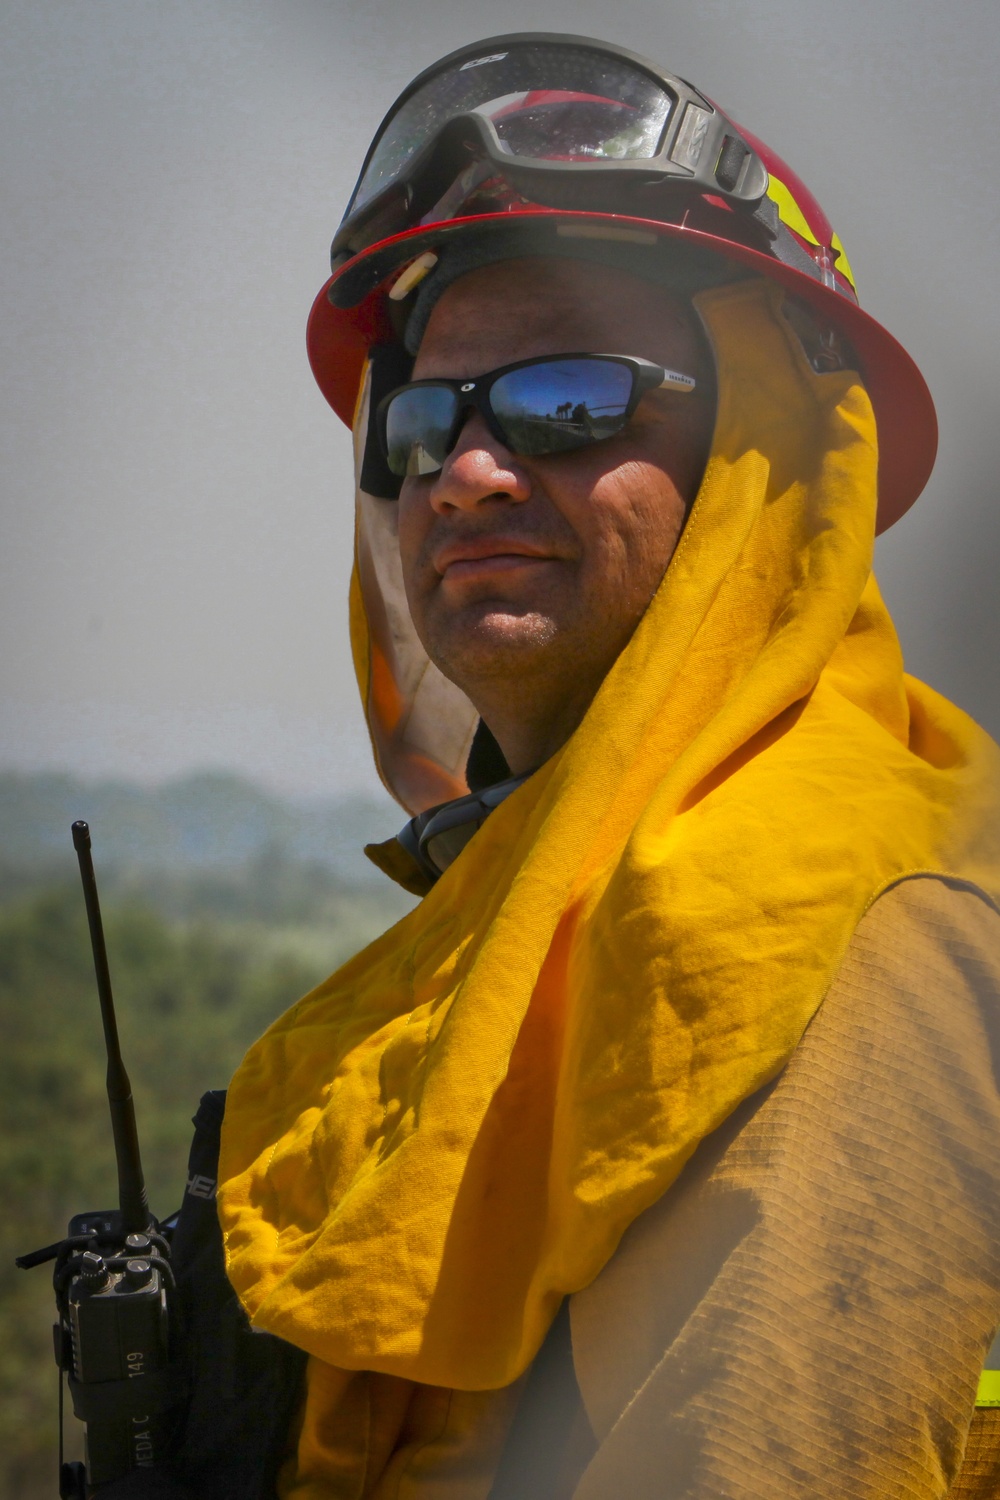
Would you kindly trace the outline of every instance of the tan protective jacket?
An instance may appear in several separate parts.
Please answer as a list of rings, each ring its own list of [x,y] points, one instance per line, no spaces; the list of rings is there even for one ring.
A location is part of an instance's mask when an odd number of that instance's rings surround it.
[[[589,1288],[571,1298],[572,1365],[552,1336],[530,1375],[492,1496],[498,1500],[822,1500],[985,1500],[1000,1495],[1000,1408],[973,1410],[979,1374],[1000,1319],[1000,913],[974,889],[937,878],[905,880],[881,897],[861,923],[832,988],[783,1074],[742,1106],[703,1144],[672,1191],[633,1224],[612,1261]]]

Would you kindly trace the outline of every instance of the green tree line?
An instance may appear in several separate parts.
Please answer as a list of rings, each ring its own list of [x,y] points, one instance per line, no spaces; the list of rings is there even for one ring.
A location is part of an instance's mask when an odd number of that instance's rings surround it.
[[[403,912],[408,902],[389,888],[348,887],[327,871],[285,859],[272,848],[239,872],[113,874],[104,884],[105,924],[123,1051],[132,1082],[151,1208],[162,1218],[181,1203],[192,1114],[204,1089],[225,1086],[247,1047],[278,1014]],[[49,1269],[15,1270],[14,1257],[60,1237],[72,1213],[116,1204],[114,1160],[105,1092],[103,1040],[80,885],[37,870],[0,872],[0,1174],[5,1211],[0,1229],[0,1495],[5,1500],[52,1500],[56,1493],[56,1373],[52,1352],[53,1300]],[[68,1456],[79,1456],[80,1425],[67,1415]]]

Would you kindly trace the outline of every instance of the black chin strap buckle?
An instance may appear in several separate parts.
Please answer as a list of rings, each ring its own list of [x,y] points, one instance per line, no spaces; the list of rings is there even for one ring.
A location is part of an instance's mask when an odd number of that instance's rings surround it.
[[[410,820],[397,836],[397,841],[415,861],[431,880],[435,881],[454,860],[494,809],[528,779],[530,772],[500,782],[476,792],[429,809]]]

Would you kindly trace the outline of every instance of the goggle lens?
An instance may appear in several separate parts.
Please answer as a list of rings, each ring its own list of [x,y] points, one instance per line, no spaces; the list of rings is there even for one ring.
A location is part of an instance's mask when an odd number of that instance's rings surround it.
[[[491,121],[503,148],[514,156],[536,160],[567,161],[616,160],[651,157],[655,152],[670,103],[663,94],[645,112],[634,105],[599,96],[559,90],[532,90],[515,96],[513,102],[501,99],[487,103],[475,111]]]
[[[675,100],[647,73],[619,57],[571,44],[521,43],[495,54],[469,59],[435,75],[401,104],[386,124],[348,208],[348,218],[401,175],[408,164],[448,121],[459,115],[479,114],[494,127],[502,149],[515,157],[555,161],[624,160],[654,157]]]
[[[404,387],[389,397],[384,410],[384,436],[387,465],[396,476],[408,477],[431,474],[440,470],[452,445],[462,408],[486,405],[511,452],[524,456],[542,456],[570,451],[607,438],[620,431],[629,417],[636,377],[629,365],[599,358],[552,358],[521,366],[501,374],[487,384],[488,378],[466,383],[469,393],[479,385],[485,387],[478,401],[464,401],[458,383],[418,384]]]

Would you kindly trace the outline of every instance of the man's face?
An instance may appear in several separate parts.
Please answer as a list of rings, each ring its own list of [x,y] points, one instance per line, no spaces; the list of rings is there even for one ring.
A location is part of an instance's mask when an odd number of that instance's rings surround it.
[[[690,305],[626,273],[563,259],[537,258],[506,262],[468,274],[445,291],[432,313],[412,377],[470,378],[522,358],[574,351],[640,356],[696,377],[698,389],[690,395],[661,390],[646,395],[621,434],[570,453],[528,458],[516,456],[493,436],[478,413],[469,418],[440,473],[404,480],[399,503],[399,537],[404,580],[414,625],[431,659],[468,694],[496,734],[500,710],[489,707],[498,694],[532,713],[534,703],[580,704],[578,719],[644,613],[672,556],[707,457],[715,411],[714,372],[704,336]]]

